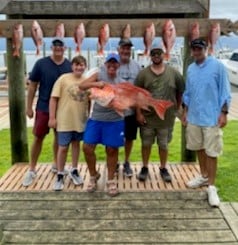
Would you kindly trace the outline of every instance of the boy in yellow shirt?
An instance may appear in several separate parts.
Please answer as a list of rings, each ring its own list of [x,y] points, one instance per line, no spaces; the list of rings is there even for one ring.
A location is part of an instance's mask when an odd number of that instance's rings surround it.
[[[78,172],[78,162],[80,147],[80,142],[83,138],[83,133],[85,128],[85,124],[88,116],[88,98],[81,101],[72,97],[72,92],[85,78],[84,73],[87,66],[86,59],[80,55],[73,58],[71,63],[72,65],[72,73],[68,73],[61,76],[54,85],[51,95],[49,107],[49,127],[55,128],[57,132],[58,144],[59,145],[57,155],[57,179],[53,188],[56,191],[61,191],[64,187],[64,167],[66,162],[68,149],[70,144],[72,148],[72,168],[69,172],[69,176],[75,185],[80,185],[84,183]]]

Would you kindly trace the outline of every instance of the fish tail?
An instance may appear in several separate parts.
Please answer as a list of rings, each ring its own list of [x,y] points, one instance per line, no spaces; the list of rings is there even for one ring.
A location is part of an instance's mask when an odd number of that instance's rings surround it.
[[[81,51],[80,47],[79,46],[78,44],[76,47],[76,53],[80,53]]]
[[[15,49],[13,52],[13,57],[20,57],[20,55],[19,50]]]
[[[39,47],[37,47],[36,52],[36,56],[39,56],[40,55],[40,51]]]
[[[143,53],[144,56],[149,56],[149,49],[147,47],[144,51],[144,55]]]
[[[167,51],[164,55],[164,58],[167,62],[170,58],[170,55]]]
[[[104,50],[101,48],[99,49],[98,50],[97,54],[101,56],[105,55],[104,54]]]
[[[164,116],[167,109],[173,105],[173,102],[165,100],[153,100],[152,106],[159,117],[163,120],[164,120]]]
[[[208,53],[209,55],[213,55],[214,54],[214,50],[213,46],[209,46]]]

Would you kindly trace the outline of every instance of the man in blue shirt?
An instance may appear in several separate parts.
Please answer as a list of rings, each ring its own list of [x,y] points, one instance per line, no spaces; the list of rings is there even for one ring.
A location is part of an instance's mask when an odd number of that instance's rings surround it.
[[[183,124],[188,127],[186,129],[187,148],[196,151],[200,167],[201,175],[187,183],[187,186],[191,188],[196,188],[204,185],[208,185],[207,194],[208,192],[208,201],[210,205],[215,207],[219,206],[220,201],[217,192],[215,185],[214,187],[217,167],[217,158],[222,152],[222,148],[223,144],[222,139],[222,133],[221,129],[227,124],[227,116],[231,98],[230,93],[230,86],[226,70],[222,63],[213,57],[207,57],[207,43],[201,39],[195,39],[191,44],[192,54],[194,58],[195,62],[188,67],[187,73],[186,88],[183,97],[184,114],[182,120]]]
[[[30,161],[30,167],[25,176],[23,182],[23,186],[27,186],[31,185],[33,181],[36,176],[36,170],[35,170],[38,158],[40,154],[44,138],[49,132],[48,122],[49,120],[49,102],[52,88],[55,82],[62,74],[66,73],[71,72],[71,65],[70,61],[64,58],[64,52],[66,48],[64,42],[61,38],[54,38],[51,47],[52,51],[52,55],[38,60],[34,66],[29,78],[28,94],[27,99],[27,108],[26,113],[29,118],[33,118],[34,114],[32,107],[35,95],[39,86],[38,98],[36,107],[34,128],[33,129],[34,139],[31,150]],[[56,163],[57,148],[56,133],[55,138],[53,146],[54,156],[54,163]],[[56,166],[55,165],[53,169],[57,171]]]

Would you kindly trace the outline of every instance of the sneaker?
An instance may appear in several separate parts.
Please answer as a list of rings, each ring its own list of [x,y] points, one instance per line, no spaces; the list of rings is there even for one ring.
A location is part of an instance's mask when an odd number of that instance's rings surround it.
[[[58,171],[56,165],[57,164],[52,164],[51,168],[51,172],[56,174]]]
[[[162,170],[160,167],[160,174],[163,180],[163,181],[167,182],[171,182],[172,180],[172,179],[167,169],[166,168],[162,168]]]
[[[27,171],[27,172],[24,177],[24,179],[22,183],[22,185],[26,187],[31,185],[32,184],[35,177],[36,177],[36,173],[34,171],[30,171],[31,170]]]
[[[124,176],[128,177],[132,177],[133,173],[133,171],[130,166],[130,163],[129,162],[125,162],[123,166],[123,172]]]
[[[55,164],[52,164],[51,171],[52,173],[56,174],[58,172],[57,168]],[[65,167],[64,169],[64,175],[68,175],[69,173],[69,172]]]
[[[208,186],[207,190],[208,198],[208,202],[210,206],[215,207],[219,207],[220,201],[219,196],[218,196],[216,187],[212,185],[211,185],[209,186]]]
[[[64,175],[62,174],[58,174],[57,177],[57,179],[54,184],[53,189],[53,190],[58,191],[59,191],[63,190],[64,186]]]
[[[149,172],[148,171],[148,167],[142,167],[140,172],[137,176],[137,178],[141,181],[145,181],[147,179]]]
[[[208,178],[205,178],[201,176],[199,176],[191,180],[186,183],[187,187],[192,188],[196,188],[204,186],[208,184]]]
[[[77,169],[72,170],[74,171],[69,171],[69,176],[75,185],[79,185],[83,184],[83,180],[81,176],[79,176],[78,171]]]

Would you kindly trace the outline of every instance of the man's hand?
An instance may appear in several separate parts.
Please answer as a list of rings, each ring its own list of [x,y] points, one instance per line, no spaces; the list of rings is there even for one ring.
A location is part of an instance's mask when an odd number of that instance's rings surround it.
[[[33,118],[34,114],[33,110],[32,109],[32,108],[26,110],[26,114],[31,120]]]
[[[222,111],[218,119],[218,126],[221,128],[225,127],[227,123],[227,115],[224,113]]]
[[[56,128],[57,124],[56,119],[54,118],[50,118],[48,124],[49,128]]]
[[[186,127],[187,125],[187,112],[188,111],[184,110],[181,117],[181,121],[182,125]]]
[[[144,115],[141,113],[137,113],[136,118],[139,124],[141,125],[145,125],[146,123],[146,121]]]

